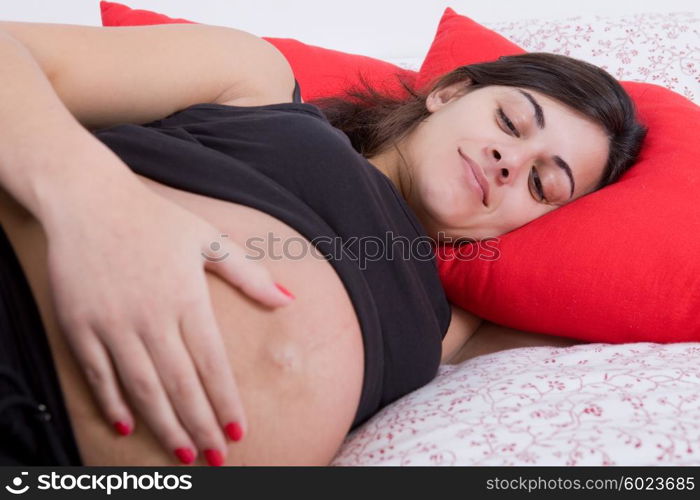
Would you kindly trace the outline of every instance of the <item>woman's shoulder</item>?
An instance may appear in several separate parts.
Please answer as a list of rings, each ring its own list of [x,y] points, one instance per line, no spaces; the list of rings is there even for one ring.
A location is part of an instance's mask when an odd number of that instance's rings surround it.
[[[295,79],[294,88],[289,92],[289,96],[276,96],[270,93],[263,93],[230,99],[218,99],[213,102],[196,103],[159,120],[144,125],[149,126],[169,127],[202,124],[210,122],[218,127],[224,122],[240,123],[241,121],[254,120],[259,124],[264,122],[268,127],[276,128],[282,125],[281,118],[293,119],[293,116],[310,116],[319,122],[323,122],[328,128],[332,127],[323,113],[317,106],[303,101],[299,85]],[[304,125],[295,124],[295,128],[304,128]]]

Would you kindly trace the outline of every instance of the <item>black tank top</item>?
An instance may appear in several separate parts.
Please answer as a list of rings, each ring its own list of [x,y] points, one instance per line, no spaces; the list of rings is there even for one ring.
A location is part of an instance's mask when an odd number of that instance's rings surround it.
[[[314,244],[318,252],[326,256],[343,282],[355,309],[362,330],[365,358],[365,368],[361,399],[353,424],[354,428],[389,403],[429,382],[436,374],[441,354],[441,342],[449,326],[451,310],[440,282],[431,244],[426,232],[391,181],[353,148],[347,136],[331,125],[316,106],[300,102],[297,84],[294,102],[250,107],[215,104],[196,104],[162,119],[143,125],[126,124],[95,131],[94,135],[116,153],[134,172],[175,188],[256,208],[288,224]]]

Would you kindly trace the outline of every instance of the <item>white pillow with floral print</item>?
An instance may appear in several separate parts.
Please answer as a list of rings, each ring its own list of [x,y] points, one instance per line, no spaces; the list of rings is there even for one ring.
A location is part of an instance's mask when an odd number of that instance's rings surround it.
[[[623,17],[579,16],[558,20],[544,20],[534,19],[506,22],[478,22],[504,36],[529,52],[551,52],[566,55],[591,62],[605,69],[618,79],[651,83],[666,87],[700,104],[700,18],[692,12],[635,14]],[[418,70],[423,58],[411,58],[391,59],[394,63],[409,69]]]

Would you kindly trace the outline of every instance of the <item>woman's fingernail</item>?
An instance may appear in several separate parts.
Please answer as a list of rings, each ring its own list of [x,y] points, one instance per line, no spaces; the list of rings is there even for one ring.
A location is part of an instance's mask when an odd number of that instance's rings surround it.
[[[206,460],[209,465],[214,466],[221,466],[223,463],[223,458],[221,454],[218,450],[214,449],[208,449],[204,451],[204,455]]]
[[[278,283],[276,283],[276,287],[283,293],[292,299],[295,299],[295,296],[284,287]]]
[[[184,447],[183,448],[179,448],[175,450],[175,454],[182,464],[188,464],[186,465],[193,463],[195,456],[193,451],[190,448]]]
[[[226,425],[224,429],[228,437],[233,441],[240,441],[243,436],[243,431],[241,426],[236,422],[231,422]]]
[[[122,421],[118,421],[114,423],[114,427],[117,432],[118,433],[123,436],[128,436],[131,432],[131,428],[126,422]]]

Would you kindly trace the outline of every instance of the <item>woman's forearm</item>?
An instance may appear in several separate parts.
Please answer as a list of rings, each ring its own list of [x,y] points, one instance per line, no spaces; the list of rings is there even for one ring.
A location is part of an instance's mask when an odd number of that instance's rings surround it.
[[[0,89],[0,186],[39,220],[44,220],[55,208],[57,202],[71,193],[99,188],[99,182],[108,182],[129,174],[115,155],[95,138],[75,119],[56,94],[48,77],[24,45],[0,29],[0,65],[3,83]],[[86,168],[89,163],[89,173]]]
[[[521,331],[484,321],[448,364],[458,364],[469,359],[486,354],[515,348],[544,346],[559,347],[567,347],[588,342],[565,337]]]

